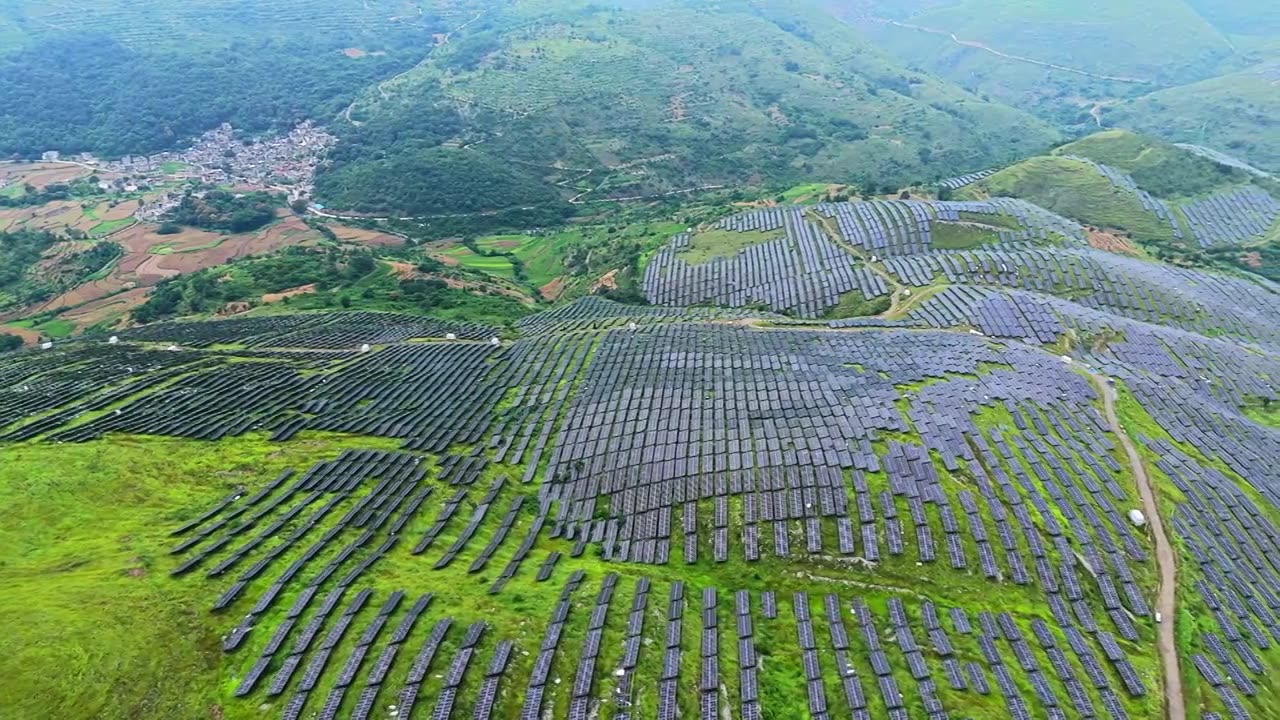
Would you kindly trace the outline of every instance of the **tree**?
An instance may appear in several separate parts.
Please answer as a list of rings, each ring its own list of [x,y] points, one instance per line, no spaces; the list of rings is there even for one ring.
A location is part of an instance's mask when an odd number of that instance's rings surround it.
[[[0,352],[10,352],[18,349],[22,347],[24,343],[22,338],[15,335],[4,333],[0,333]]]
[[[353,256],[347,267],[349,278],[356,279],[366,276],[375,269],[376,263],[371,255],[363,253]]]
[[[306,199],[301,197],[294,200],[290,203],[290,207],[295,214],[302,215],[306,214],[308,207],[308,203]]]
[[[171,235],[180,233],[182,229],[181,226],[173,222],[165,222],[159,226],[159,227],[155,232],[160,235]]]

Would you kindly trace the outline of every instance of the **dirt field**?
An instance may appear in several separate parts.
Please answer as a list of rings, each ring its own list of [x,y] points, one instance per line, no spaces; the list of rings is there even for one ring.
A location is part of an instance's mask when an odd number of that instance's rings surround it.
[[[264,294],[261,298],[262,304],[271,304],[289,298],[316,292],[316,285],[313,283],[282,291],[283,292]]]
[[[254,233],[227,235],[189,229],[173,235],[156,234],[157,225],[140,224],[123,231],[113,239],[122,246],[124,254],[105,278],[85,283],[38,306],[25,309],[23,315],[69,308],[61,317],[76,321],[82,328],[105,319],[122,315],[143,302],[150,287],[169,277],[223,264],[234,258],[270,252],[288,246],[318,243],[323,237],[295,217],[289,217]]]
[[[5,334],[14,335],[22,338],[25,344],[30,345],[36,345],[40,340],[42,333],[33,329],[9,327],[10,326],[0,326],[0,334]]]
[[[0,179],[8,180],[8,184],[27,183],[41,189],[51,184],[60,183],[65,183],[90,174],[90,170],[84,166],[56,163],[0,163]]]
[[[398,246],[403,244],[404,240],[397,236],[372,230],[336,224],[329,224],[330,228],[339,239],[345,242],[356,243],[372,247]]]
[[[1130,255],[1139,255],[1138,251],[1132,242],[1112,232],[1094,228],[1088,228],[1087,237],[1089,246],[1106,251]]]
[[[564,282],[563,278],[558,277],[539,288],[539,293],[545,300],[552,301],[558,299],[564,290]]]

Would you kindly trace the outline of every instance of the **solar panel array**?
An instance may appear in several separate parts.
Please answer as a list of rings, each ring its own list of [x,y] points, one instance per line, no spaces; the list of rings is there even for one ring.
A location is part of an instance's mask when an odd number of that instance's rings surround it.
[[[720,717],[724,711],[752,718],[788,713],[827,718],[1144,717],[1159,711],[1151,541],[1127,516],[1140,501],[1084,366],[1119,379],[1147,414],[1141,425],[1154,467],[1179,494],[1171,518],[1203,627],[1186,662],[1206,683],[1205,706],[1230,718],[1259,712],[1280,611],[1272,505],[1280,503],[1280,437],[1242,409],[1279,399],[1275,287],[1085,249],[1070,224],[1010,201],[982,203],[863,203],[763,210],[725,220],[724,230],[773,230],[813,282],[763,285],[789,314],[822,315],[836,260],[872,274],[859,252],[904,287],[938,285],[894,320],[867,317],[818,327],[747,309],[627,306],[591,297],[520,322],[520,338],[491,344],[492,330],[386,314],[182,323],[143,328],[114,346],[90,338],[0,361],[0,429],[5,439],[88,443],[112,432],[212,440],[259,432],[281,443],[320,430],[399,439],[400,451],[352,446],[313,465],[211,493],[209,504],[175,520],[172,553],[162,561],[177,582],[210,584],[209,609],[222,614],[234,696],[287,717],[448,717]],[[931,248],[931,223],[967,221],[961,212],[1017,220],[1002,244],[958,252]],[[751,279],[750,249],[692,284],[653,280],[665,293]],[[679,267],[678,247],[667,248],[668,270]],[[839,239],[825,237],[825,220],[841,228]],[[766,317],[767,329],[731,321]]]
[[[1143,209],[1153,214],[1160,220],[1169,225],[1174,239],[1181,239],[1183,235],[1175,214],[1167,204],[1139,187],[1132,177],[1122,171],[1086,158],[1068,155],[1063,157],[1088,165],[1108,180],[1114,188],[1133,195],[1138,199]]]
[[[1208,248],[1221,245],[1238,245],[1261,239],[1270,231],[1280,214],[1280,202],[1261,189],[1253,186],[1246,186],[1183,204],[1181,208],[1194,237],[1201,247]]]
[[[721,222],[721,227],[730,231],[784,230],[782,237],[745,248],[729,258],[716,257],[705,263],[691,266],[681,258],[680,251],[689,245],[689,235],[678,235],[651,259],[645,270],[644,289],[651,302],[661,305],[687,306],[710,304],[734,308],[757,306],[801,317],[816,317],[839,302],[839,295],[859,288],[868,298],[885,293],[882,280],[827,238],[819,226],[807,218],[800,208],[779,208],[738,215]]]

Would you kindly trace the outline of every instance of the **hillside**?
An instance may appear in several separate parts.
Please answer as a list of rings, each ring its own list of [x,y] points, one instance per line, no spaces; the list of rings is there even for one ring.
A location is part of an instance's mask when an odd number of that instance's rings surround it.
[[[800,5],[783,14],[746,3],[668,2],[630,6],[516,4],[508,12],[487,15],[454,36],[412,71],[366,92],[353,108],[331,167],[318,178],[317,190],[328,205],[374,213],[435,214],[539,202],[534,182],[580,204],[613,197],[649,196],[721,185],[750,184],[781,188],[804,181],[825,180],[892,189],[912,181],[971,170],[1037,151],[1053,141],[1057,133],[1026,115],[977,98],[923,73],[907,71],[819,12]],[[456,192],[439,185],[431,167],[465,168],[466,188]]]
[[[979,93],[1069,125],[1093,123],[1086,113],[1091,102],[1146,93],[1164,86],[1183,84],[1217,74],[1223,63],[1234,62],[1232,43],[1222,32],[1182,0],[1125,0],[1121,2],[1048,0],[1043,2],[949,0],[941,2],[884,2],[876,0],[833,3],[842,14],[878,44],[905,62],[917,65]]]
[[[1051,211],[1089,225],[1123,230],[1147,241],[1173,241],[1173,226],[1145,208],[1137,195],[1116,186],[1089,164],[1073,158],[1046,156],[1027,160],[1005,169],[974,184],[960,193],[960,197],[1010,197],[1021,198]]]
[[[323,123],[338,114],[363,87],[414,65],[428,50],[432,35],[458,25],[469,6],[453,3],[437,12],[427,3],[293,0],[263,4],[208,1],[139,3],[111,0],[90,6],[62,1],[3,0],[0,13],[11,41],[0,45],[0,95],[7,100],[0,109],[0,157],[37,158],[46,150],[115,156],[171,149],[226,121],[248,133],[284,132],[306,118]]]
[[[393,313],[285,313],[145,326],[0,358],[0,524],[14,549],[0,568],[0,619],[15,631],[0,639],[0,707],[8,716],[294,718],[451,717],[703,716],[1032,717],[1051,707],[1066,717],[1128,718],[1191,717],[1269,717],[1277,706],[1276,612],[1263,599],[1280,577],[1267,559],[1280,551],[1277,391],[1280,333],[1276,287],[1238,275],[1192,270],[1089,247],[1082,227],[1021,201],[876,200],[751,209],[673,236],[643,267],[647,306],[584,297],[501,327]],[[819,316],[847,295],[890,302],[884,314],[828,319]],[[269,263],[227,282],[295,282]],[[523,237],[476,239],[475,249],[525,253]],[[360,273],[353,260],[332,271]]]
[[[1280,170],[1280,133],[1275,132],[1275,119],[1280,111],[1280,97],[1276,92],[1276,83],[1280,81],[1280,63],[1267,63],[1237,72],[1191,84],[1162,90],[1119,104],[1107,110],[1104,116],[1107,123],[1159,136],[1171,141],[1205,145],[1237,156],[1266,170]]]
[[[1123,130],[1113,130],[1096,133],[1053,150],[1054,155],[1082,157],[1129,174],[1138,187],[1158,197],[1167,199],[1190,198],[1228,187],[1254,181],[1258,177],[1245,170],[1218,162],[1163,141]]]

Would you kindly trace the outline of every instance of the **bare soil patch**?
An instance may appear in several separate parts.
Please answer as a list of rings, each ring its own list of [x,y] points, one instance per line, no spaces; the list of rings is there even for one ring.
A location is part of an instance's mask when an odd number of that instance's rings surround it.
[[[552,301],[558,299],[564,290],[565,284],[562,277],[557,277],[539,288],[539,293],[545,300]]]
[[[1114,232],[1090,227],[1087,231],[1087,239],[1090,246],[1105,251],[1130,255],[1139,255],[1138,251],[1131,241],[1118,235]]]
[[[80,329],[86,328],[98,323],[123,316],[145,302],[149,288],[135,287],[118,294],[100,298],[64,313],[60,317],[77,323]]]
[[[91,173],[88,168],[76,165],[56,163],[2,163],[0,167],[0,179],[8,180],[8,184],[21,183],[28,183],[39,189],[46,187],[50,184],[69,182],[78,178],[87,176]]]
[[[1242,254],[1240,257],[1240,262],[1251,268],[1261,268],[1263,264],[1261,256],[1258,251],[1253,251]]]
[[[617,282],[616,277],[619,271],[618,269],[614,269],[601,276],[591,287],[589,291],[593,293],[602,288],[612,290],[617,290]]]
[[[261,302],[265,304],[269,304],[282,301],[284,299],[312,293],[316,292],[316,285],[312,283],[282,291],[277,293],[272,293],[264,294],[261,298]]]
[[[390,234],[368,229],[336,224],[329,224],[330,228],[338,239],[344,242],[351,242],[373,247],[399,246],[404,242],[402,238]]]
[[[388,263],[393,273],[400,279],[403,280],[409,279],[415,276],[417,272],[414,265],[408,263],[392,261]]]
[[[40,331],[28,328],[17,328],[5,326],[0,326],[0,334],[7,334],[17,336],[23,339],[25,345],[36,345],[39,341],[41,337]]]

